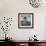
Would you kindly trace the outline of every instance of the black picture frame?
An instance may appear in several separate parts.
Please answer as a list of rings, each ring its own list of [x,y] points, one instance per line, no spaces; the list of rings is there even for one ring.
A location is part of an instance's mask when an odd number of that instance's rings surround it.
[[[24,29],[34,28],[34,13],[18,13],[18,28],[21,29],[19,28]]]

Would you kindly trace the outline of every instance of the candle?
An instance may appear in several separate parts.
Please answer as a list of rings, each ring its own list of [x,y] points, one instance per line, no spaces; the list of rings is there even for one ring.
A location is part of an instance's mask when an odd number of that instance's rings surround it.
[[[6,34],[7,39],[8,38],[8,34]]]

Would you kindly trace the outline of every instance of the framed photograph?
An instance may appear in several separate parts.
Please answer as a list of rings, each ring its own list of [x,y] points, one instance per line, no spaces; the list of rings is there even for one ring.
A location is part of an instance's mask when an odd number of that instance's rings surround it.
[[[31,13],[18,13],[18,28],[33,28],[34,27],[33,22],[34,24],[34,19],[33,15],[35,14]]]

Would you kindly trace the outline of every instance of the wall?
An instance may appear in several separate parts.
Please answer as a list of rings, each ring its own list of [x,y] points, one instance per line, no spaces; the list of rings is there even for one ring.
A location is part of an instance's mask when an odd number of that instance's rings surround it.
[[[0,18],[4,16],[8,17],[12,17],[13,19],[12,25],[10,29],[11,30],[6,33],[10,34],[8,35],[14,39],[19,40],[28,40],[30,36],[31,38],[35,33],[37,35],[37,39],[42,40],[43,40],[45,39],[46,41],[45,37],[45,33],[46,35],[45,30],[45,23],[44,19],[45,21],[46,10],[46,6],[44,4],[43,7],[38,8],[34,8],[31,6],[30,5],[28,0],[0,0],[0,15],[1,17]],[[19,12],[24,13],[34,13],[34,28],[32,29],[18,29],[18,13],[21,13]],[[4,35],[3,31],[0,31],[0,35],[3,35]],[[0,39],[4,39],[4,37],[0,36]],[[3,33],[3,34],[2,34],[2,33]]]

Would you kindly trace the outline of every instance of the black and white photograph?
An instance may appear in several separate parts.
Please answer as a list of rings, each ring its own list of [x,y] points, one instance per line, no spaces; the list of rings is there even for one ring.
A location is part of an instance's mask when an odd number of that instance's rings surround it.
[[[21,28],[33,28],[33,13],[19,13],[18,16],[18,27]]]

